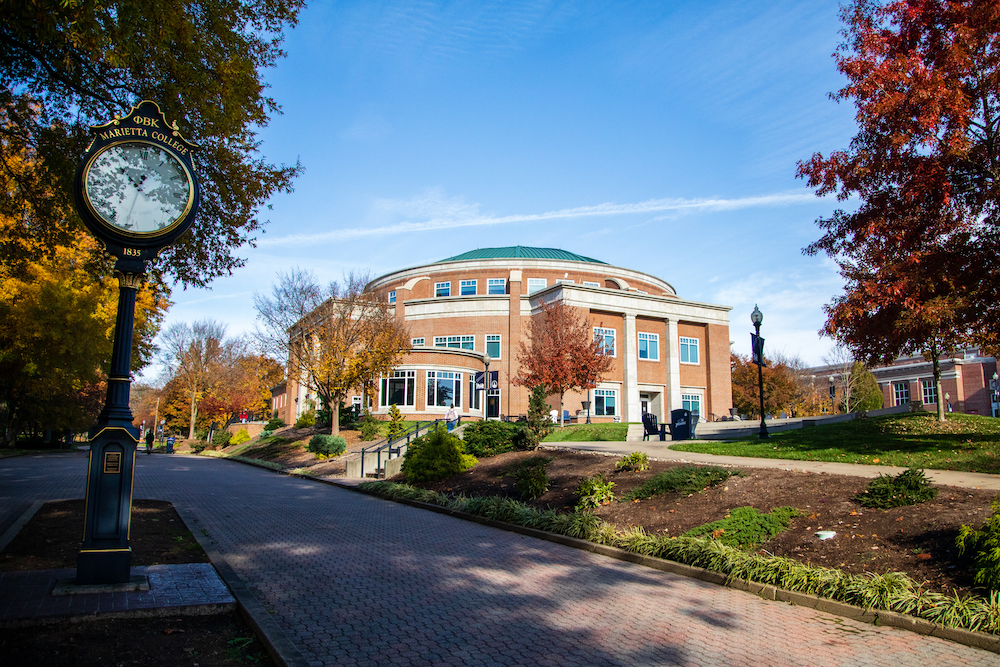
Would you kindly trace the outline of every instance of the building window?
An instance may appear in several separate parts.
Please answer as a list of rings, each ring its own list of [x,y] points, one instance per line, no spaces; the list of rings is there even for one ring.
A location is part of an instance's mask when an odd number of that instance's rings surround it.
[[[435,284],[435,297],[446,297],[450,296],[450,282],[440,282]]]
[[[486,353],[494,360],[501,358],[501,335],[486,335]]]
[[[921,380],[922,390],[922,400],[924,404],[936,404],[938,401],[937,388],[933,379],[926,379]]]
[[[425,340],[422,336],[418,338],[412,338],[411,341],[411,346],[424,346],[425,344]]]
[[[475,389],[475,373],[469,373],[468,391],[469,401],[469,410],[481,410],[481,399],[480,392]]]
[[[658,351],[658,334],[640,332],[638,335],[639,359],[654,360],[658,360],[659,356]]]
[[[438,371],[427,371],[427,406],[432,407],[447,407],[454,404],[456,408],[461,408],[461,373]]]
[[[545,279],[529,278],[527,281],[529,295],[546,288],[547,284],[547,280]]]
[[[611,389],[594,389],[594,406],[595,414],[599,416],[612,416],[616,414],[616,394],[617,390]]]
[[[501,295],[506,294],[506,279],[498,278],[500,279],[492,278],[488,280],[488,294],[493,295]]]
[[[680,349],[680,363],[699,364],[699,340],[695,338],[691,338],[679,337]]]
[[[596,282],[587,281],[583,281],[582,284],[584,286],[600,288],[601,287],[600,283]]]
[[[470,350],[474,350],[474,336],[446,336],[434,337],[434,347],[445,347],[465,349]]]
[[[381,378],[380,407],[386,407],[392,405],[412,407],[415,405],[415,371],[394,371],[387,377]]]
[[[610,329],[594,327],[594,335],[595,339],[600,345],[603,354],[611,356],[615,356],[615,347],[616,329]]]
[[[909,404],[910,400],[909,382],[897,382],[893,384],[893,389],[895,404],[897,406]]]
[[[700,415],[700,407],[701,399],[700,395],[682,394],[682,408],[689,411],[694,415]]]
[[[477,295],[477,280],[460,280],[460,293],[462,296]]]
[[[391,305],[396,303],[396,292],[397,291],[393,290],[388,292],[388,301]]]

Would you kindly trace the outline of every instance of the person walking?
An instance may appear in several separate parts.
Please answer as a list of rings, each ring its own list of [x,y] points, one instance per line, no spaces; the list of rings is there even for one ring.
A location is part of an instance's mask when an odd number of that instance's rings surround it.
[[[455,422],[458,418],[458,413],[455,408],[454,403],[451,403],[448,409],[445,414],[446,425],[449,432],[453,430],[455,426]]]
[[[148,429],[145,436],[146,450],[148,456],[151,452],[154,439],[154,429]]]

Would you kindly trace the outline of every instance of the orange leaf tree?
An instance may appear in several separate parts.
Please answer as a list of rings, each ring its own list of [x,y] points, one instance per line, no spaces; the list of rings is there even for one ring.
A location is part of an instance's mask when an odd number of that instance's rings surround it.
[[[798,165],[798,173],[820,194],[858,202],[855,211],[836,210],[831,217],[817,220],[824,235],[806,249],[806,253],[826,252],[837,261],[846,283],[844,294],[827,307],[828,319],[823,331],[848,345],[859,359],[872,363],[887,362],[905,352],[924,351],[934,363],[947,346],[973,338],[986,347],[997,347],[1000,233],[1000,75],[1000,7],[984,0],[904,0],[884,4],[859,0],[842,10],[846,41],[834,57],[849,83],[833,97],[855,102],[859,130],[848,149],[825,155],[818,153]]]
[[[512,381],[515,385],[529,387],[544,386],[547,395],[560,394],[559,414],[562,422],[564,394],[569,391],[591,389],[597,386],[603,374],[608,372],[613,364],[613,358],[605,354],[599,341],[595,339],[590,323],[577,311],[566,306],[560,301],[549,303],[542,300],[540,304],[541,312],[532,317],[528,332],[528,344],[521,342],[517,359],[521,369]]]
[[[800,399],[801,391],[794,369],[782,361],[773,361],[766,358],[763,370],[764,392],[764,408],[766,413],[771,414],[778,413],[783,410],[791,410]],[[731,352],[733,404],[740,414],[756,418],[760,418],[759,383],[757,365],[752,362],[751,358]]]

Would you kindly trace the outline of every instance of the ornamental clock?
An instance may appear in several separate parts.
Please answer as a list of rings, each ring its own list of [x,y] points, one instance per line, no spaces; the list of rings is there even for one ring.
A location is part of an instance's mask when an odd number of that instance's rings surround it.
[[[192,225],[199,203],[200,193],[191,155],[196,146],[182,137],[175,124],[169,124],[156,103],[144,101],[132,109],[127,116],[93,128],[97,134],[77,172],[74,188],[78,209],[87,227],[104,243],[110,252],[120,258],[151,259],[164,247],[172,243]]]

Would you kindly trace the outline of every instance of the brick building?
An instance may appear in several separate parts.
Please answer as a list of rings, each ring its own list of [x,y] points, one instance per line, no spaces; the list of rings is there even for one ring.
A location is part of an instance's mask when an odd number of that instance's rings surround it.
[[[977,348],[968,348],[952,354],[943,355],[940,360],[942,393],[947,394],[953,412],[993,416],[997,416],[997,405],[992,401],[990,382],[997,370],[996,358],[983,356]],[[932,364],[921,355],[899,358],[892,365],[871,369],[883,392],[885,408],[919,401],[925,410],[936,412],[939,399],[933,379]]]
[[[408,419],[441,418],[453,400],[463,417],[476,418],[526,415],[530,390],[510,384],[519,369],[516,359],[521,341],[527,341],[530,318],[539,314],[541,300],[561,302],[582,311],[616,363],[590,397],[592,421],[638,421],[646,410],[663,420],[672,409],[685,407],[708,419],[727,414],[732,406],[728,307],[689,301],[680,298],[670,284],[653,276],[561,250],[518,246],[480,249],[433,263],[393,272],[374,279],[366,288],[379,292],[409,329],[412,346],[390,377],[381,379],[375,396],[369,397],[372,413],[385,414],[394,403]],[[287,393],[295,397],[292,418],[304,410],[309,398],[308,388],[289,379]],[[484,371],[487,360],[499,383],[487,393],[475,387],[475,373]],[[586,392],[565,395],[564,407],[575,417],[588,397]],[[362,403],[362,396],[351,396],[352,403]],[[558,396],[549,400],[557,406]]]

